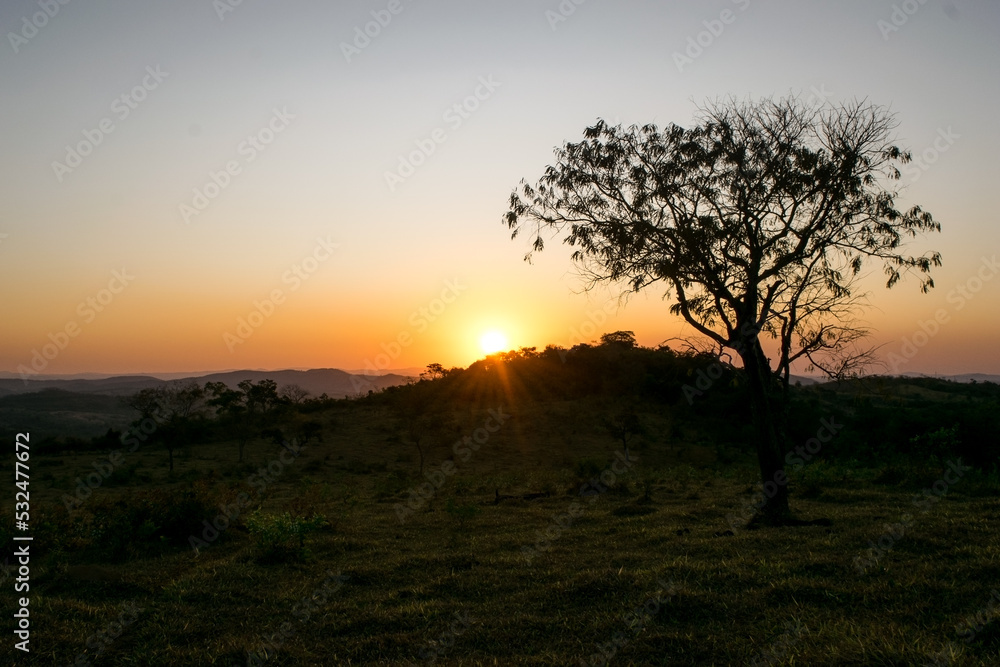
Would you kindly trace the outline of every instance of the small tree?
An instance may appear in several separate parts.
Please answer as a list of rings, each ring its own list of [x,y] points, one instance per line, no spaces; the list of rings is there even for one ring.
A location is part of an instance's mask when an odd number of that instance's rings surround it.
[[[207,402],[216,409],[216,414],[226,421],[237,439],[238,451],[238,461],[242,462],[244,458],[245,447],[253,433],[252,425],[248,417],[248,411],[244,401],[244,396],[241,392],[231,389],[221,381],[205,383],[205,392],[213,397]]]
[[[858,100],[838,107],[811,108],[796,99],[718,102],[701,109],[696,127],[610,126],[602,120],[585,130],[583,142],[564,144],[535,187],[523,182],[511,195],[504,221],[515,236],[526,228],[534,236],[533,252],[544,249],[543,232],[565,233],[564,241],[576,249],[572,256],[590,276],[590,286],[601,282],[623,284],[633,292],[661,282],[674,302],[669,308],[721,351],[729,348],[739,356],[758,435],[757,452],[763,482],[775,480],[776,492],[768,498],[758,518],[775,525],[790,521],[783,465],[788,446],[786,430],[790,365],[801,358],[836,378],[856,371],[872,360],[872,351],[857,347],[867,332],[855,319],[863,303],[855,282],[867,260],[881,262],[890,288],[906,273],[922,273],[921,290],[934,286],[928,271],[942,262],[938,252],[918,257],[900,253],[906,239],[941,228],[919,205],[900,211],[896,206],[899,167],[912,157],[893,143],[894,116],[883,107]],[[768,358],[761,341],[768,338],[777,342],[776,359]]]
[[[630,456],[629,445],[637,435],[642,435],[645,431],[638,416],[634,412],[626,411],[615,414],[611,417],[604,420],[604,427],[611,436],[622,443],[626,460],[630,460]]]
[[[296,384],[286,384],[281,387],[278,393],[279,397],[294,405],[300,404],[310,396],[310,392]]]
[[[609,333],[603,334],[600,338],[601,345],[606,346],[620,346],[629,349],[633,349],[638,345],[633,331],[616,331]]]
[[[213,397],[207,402],[216,408],[217,414],[226,418],[236,437],[238,446],[238,462],[244,461],[246,444],[261,428],[266,416],[279,401],[276,382],[266,379],[255,384],[251,379],[239,382],[236,389],[230,389],[224,382],[210,382],[205,384],[205,392]]]
[[[276,381],[265,379],[255,383],[250,380],[244,380],[238,383],[238,388],[243,394],[242,400],[250,415],[259,415],[263,417],[269,413],[279,401]]]
[[[427,366],[425,371],[420,373],[420,380],[433,380],[445,377],[447,372],[441,364],[437,363],[432,363]]]
[[[425,454],[423,444],[426,440],[428,435],[433,429],[435,424],[432,418],[427,415],[411,414],[403,415],[402,434],[403,441],[411,444],[416,448],[418,455],[418,472],[422,476],[425,463]]]
[[[426,459],[426,446],[435,438],[439,436],[453,423],[451,419],[433,400],[433,394],[422,383],[409,386],[397,402],[397,410],[399,430],[401,440],[416,447],[419,459],[419,474],[422,475]]]
[[[313,420],[303,422],[299,429],[299,433],[301,441],[304,445],[313,439],[317,439],[319,442],[323,442],[323,426],[321,422]]]
[[[152,418],[158,425],[153,437],[163,445],[168,454],[168,469],[172,472],[174,468],[174,451],[188,442],[195,423],[202,418],[204,391],[196,382],[166,384],[158,387],[144,389],[123,399],[125,404],[140,413],[136,424]]]

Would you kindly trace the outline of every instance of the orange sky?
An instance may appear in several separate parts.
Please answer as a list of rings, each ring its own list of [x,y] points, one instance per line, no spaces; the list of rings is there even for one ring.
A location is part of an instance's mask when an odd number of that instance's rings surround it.
[[[918,157],[904,176],[902,205],[920,203],[942,221],[943,233],[914,241],[912,251],[940,250],[945,257],[932,294],[920,295],[913,280],[886,292],[873,266],[869,320],[885,358],[900,351],[941,308],[949,320],[897,367],[899,372],[999,372],[1000,280],[974,282],[984,260],[1000,249],[992,197],[1000,138],[993,115],[1000,101],[992,66],[1000,60],[995,34],[1000,8],[987,2],[946,13],[928,3],[898,31],[879,30],[892,5],[855,0],[823,6],[774,3],[699,5],[587,3],[556,24],[537,3],[519,1],[495,7],[450,3],[409,6],[359,53],[346,57],[341,45],[370,19],[367,4],[341,3],[297,8],[246,2],[220,20],[210,3],[189,1],[160,6],[68,6],[35,36],[0,59],[6,101],[0,111],[5,160],[0,165],[5,210],[0,215],[0,277],[4,283],[0,373],[26,368],[52,374],[202,371],[245,368],[465,366],[483,355],[477,341],[487,329],[502,331],[512,347],[574,344],[617,329],[633,330],[644,346],[690,334],[653,288],[619,309],[613,291],[582,293],[566,247],[555,241],[529,265],[522,261],[527,239],[511,240],[501,221],[510,191],[523,178],[535,182],[561,142],[575,139],[599,117],[626,123],[690,123],[696,104],[718,96],[821,95],[833,103],[862,96],[890,106],[899,118],[898,139]],[[678,68],[675,57],[724,6],[736,17],[692,62]],[[2,25],[20,25],[24,6],[9,2],[0,8]],[[67,169],[72,151],[88,153]]]

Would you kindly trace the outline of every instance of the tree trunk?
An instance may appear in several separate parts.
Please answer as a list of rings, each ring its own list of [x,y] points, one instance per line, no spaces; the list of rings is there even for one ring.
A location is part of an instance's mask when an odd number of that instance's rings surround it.
[[[757,451],[765,500],[752,520],[769,525],[779,525],[790,518],[787,481],[783,466],[783,453],[787,450],[786,425],[786,410],[768,362],[758,340],[755,335],[747,344],[741,355],[748,384],[749,400],[758,437]]]
[[[419,473],[422,477],[423,474],[424,462],[424,454],[419,442],[419,438],[414,440],[414,443],[418,451],[419,457]]]

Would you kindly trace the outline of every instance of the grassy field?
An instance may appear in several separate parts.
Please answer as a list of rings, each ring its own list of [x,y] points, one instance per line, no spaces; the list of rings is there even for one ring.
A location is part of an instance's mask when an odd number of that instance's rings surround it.
[[[64,506],[79,480],[108,468],[101,453],[41,455],[32,458],[33,541],[30,655],[3,648],[18,665],[410,665],[1000,665],[1000,486],[995,478],[930,459],[920,469],[895,465],[872,469],[816,463],[791,474],[792,502],[799,517],[831,519],[829,526],[744,530],[758,475],[746,449],[684,445],[683,429],[668,438],[641,439],[627,464],[613,441],[592,427],[587,401],[524,407],[492,421],[486,408],[452,415],[453,433],[426,444],[424,477],[417,475],[417,453],[378,406],[358,406],[324,413],[328,436],[293,453],[261,440],[251,443],[248,463],[235,464],[236,443],[189,447],[168,474],[163,451],[147,447],[123,454],[112,473],[69,513]],[[456,453],[451,445],[467,435],[470,439]]]

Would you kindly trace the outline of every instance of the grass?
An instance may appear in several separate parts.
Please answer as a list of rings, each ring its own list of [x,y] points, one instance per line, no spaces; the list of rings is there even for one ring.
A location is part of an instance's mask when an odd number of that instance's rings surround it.
[[[278,456],[278,449],[255,441],[247,464],[234,464],[235,443],[188,448],[171,477],[164,469],[164,452],[139,450],[126,459],[136,476],[117,475],[68,519],[59,519],[60,499],[99,455],[34,456],[32,471],[52,471],[52,479],[31,484],[36,535],[31,574],[32,653],[12,656],[18,665],[71,664],[82,654],[98,665],[510,665],[669,665],[1000,665],[1000,638],[989,598],[1000,584],[1000,486],[996,477],[968,472],[922,514],[910,501],[943,474],[943,462],[867,469],[817,462],[792,475],[792,506],[802,518],[830,517],[833,526],[728,531],[727,516],[746,506],[754,489],[753,458],[729,452],[725,468],[716,463],[713,449],[642,442],[633,453],[639,461],[602,494],[579,496],[579,485],[614,462],[613,443],[578,424],[557,438],[554,427],[531,429],[522,411],[401,522],[397,510],[420,484],[407,444],[390,440],[378,413],[365,420],[339,419],[345,427],[288,464],[260,491],[249,478]],[[193,488],[187,517],[197,526],[243,490],[251,500],[219,538],[196,552],[177,541],[177,510],[165,539],[157,513]],[[106,531],[129,497],[131,515],[144,523],[130,533],[135,549],[116,537],[113,558],[108,556]],[[430,448],[425,471],[434,470],[449,453],[450,444]],[[902,533],[892,528],[908,512],[914,519]],[[982,627],[970,635],[967,620],[979,614]],[[477,413],[462,423],[471,429],[484,422]],[[868,548],[888,544],[873,561]],[[520,496],[546,491],[549,495],[526,501]],[[863,572],[855,564],[858,556],[870,561]]]

